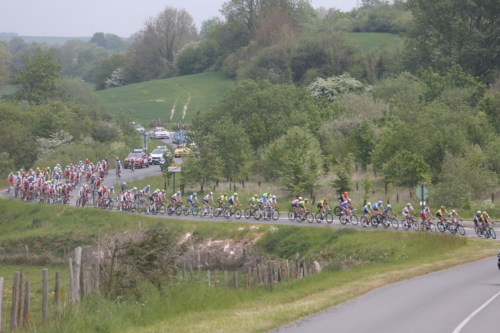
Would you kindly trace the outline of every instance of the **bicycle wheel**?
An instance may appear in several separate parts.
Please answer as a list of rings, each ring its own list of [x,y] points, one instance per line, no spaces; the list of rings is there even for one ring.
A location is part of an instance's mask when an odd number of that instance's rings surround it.
[[[451,234],[455,235],[457,233],[456,226],[452,224],[448,226],[448,228]]]
[[[114,206],[114,202],[113,201],[109,201],[108,204],[108,208],[107,206],[108,210],[113,210]]]
[[[197,216],[199,212],[198,209],[197,205],[196,207],[195,205],[192,211],[192,215],[195,216]]]
[[[342,225],[346,225],[347,221],[346,216],[345,218],[345,214],[344,216],[343,214],[339,216],[339,221]]]
[[[496,239],[496,233],[494,229],[493,228],[489,228],[489,232],[491,236],[492,239]]]
[[[333,221],[333,215],[329,212],[327,213],[325,213],[325,218],[327,223],[332,223]]]
[[[313,213],[307,212],[305,216],[307,221],[310,223],[314,222],[314,216],[311,214]]]
[[[245,209],[244,213],[244,217],[247,219],[249,219],[250,218],[252,214],[250,208],[246,208],[248,209]]]
[[[413,220],[412,220],[411,224],[411,228],[415,230],[416,231],[420,230],[419,229],[419,223],[417,221]]]
[[[446,229],[446,228],[442,222],[440,221],[438,222],[437,223],[437,228],[442,234]]]
[[[236,219],[240,219],[242,215],[242,214],[240,209],[235,209],[234,215]]]
[[[333,213],[337,216],[340,216],[341,212],[341,208],[340,206],[336,206],[334,209]]]
[[[386,229],[390,226],[390,222],[388,221],[386,217],[382,217],[381,222],[382,226]]]
[[[489,239],[490,235],[489,231],[487,230],[489,229],[484,229],[483,232],[484,237],[487,239]]]
[[[398,229],[399,227],[399,223],[397,219],[395,218],[391,218],[391,224],[394,229]]]
[[[185,216],[189,215],[190,211],[190,207],[188,206],[187,206],[182,210]]]
[[[359,222],[359,220],[357,216],[353,214],[350,217],[350,221],[355,227]]]
[[[162,215],[164,215],[166,211],[166,208],[162,203],[159,209],[159,213]]]
[[[280,215],[278,210],[274,210],[271,217],[272,217],[272,219],[276,221],[277,220],[278,220]]]
[[[182,212],[182,205],[181,207],[180,205],[176,207],[175,210],[175,214],[178,216],[180,216]]]
[[[457,229],[460,235],[463,235],[461,236],[465,235],[465,231],[464,227],[460,224],[458,224],[457,227]]]
[[[293,210],[291,210],[288,212],[288,216],[289,220],[293,220],[292,221],[296,218],[295,214]]]
[[[407,231],[410,227],[409,223],[407,222],[409,221],[404,220],[403,219],[401,223],[403,228],[403,229]]]
[[[370,223],[371,224],[373,228],[377,228],[378,226],[378,222],[376,217],[374,215],[372,218],[371,216]]]
[[[321,215],[318,211],[315,215],[315,218],[316,222],[321,223]]]
[[[253,216],[255,220],[260,220],[262,217],[262,212],[259,210],[257,210],[253,212]]]
[[[295,214],[297,222],[301,223],[304,220],[301,212],[299,212],[295,213]]]
[[[479,227],[475,227],[475,231],[478,237],[482,237],[483,233],[482,234],[482,229]]]

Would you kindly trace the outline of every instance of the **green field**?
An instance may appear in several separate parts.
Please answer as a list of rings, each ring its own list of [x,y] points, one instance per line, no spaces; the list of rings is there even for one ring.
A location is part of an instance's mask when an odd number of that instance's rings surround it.
[[[346,37],[360,46],[361,51],[365,54],[377,48],[385,43],[389,45],[400,44],[404,41],[399,35],[387,33],[346,33]]]
[[[144,126],[148,125],[152,119],[160,119],[168,123],[189,123],[195,116],[198,110],[203,113],[209,110],[223,95],[227,89],[234,81],[226,77],[219,72],[204,73],[151,81],[104,90],[97,92],[104,105],[115,115],[121,110],[127,111],[132,110],[134,119]]]

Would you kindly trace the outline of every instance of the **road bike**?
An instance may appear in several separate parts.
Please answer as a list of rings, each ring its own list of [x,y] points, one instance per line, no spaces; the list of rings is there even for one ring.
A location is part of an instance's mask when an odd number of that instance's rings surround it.
[[[456,234],[457,230],[453,225],[452,223],[447,221],[447,219],[443,219],[441,222],[441,220],[437,222],[437,227],[440,232],[443,233],[447,230],[452,234]]]
[[[233,216],[237,219],[240,219],[242,214],[241,210],[238,208],[236,208],[242,206],[240,205],[235,205],[233,210],[233,207],[230,207],[225,211],[223,216],[227,219],[228,219],[232,216]]]
[[[401,223],[404,230],[409,230],[410,228],[416,231],[418,231],[420,226],[419,227],[419,223],[416,221],[414,216],[410,216],[410,219],[404,218]]]
[[[384,225],[388,223],[395,229],[398,229],[399,227],[399,223],[397,219],[393,216],[397,216],[396,215],[392,216],[391,214],[387,213],[381,215],[382,223]]]
[[[420,224],[420,228],[421,230],[431,232],[436,233],[437,231],[436,225],[434,224],[432,219],[428,219],[424,220],[424,218]]]
[[[300,211],[296,213],[296,220],[300,223],[306,220],[310,223],[311,223],[314,221],[314,217],[312,213],[309,212],[309,209],[304,209],[304,212],[300,212]]]
[[[355,226],[356,225],[359,223],[359,220],[357,216],[353,214],[347,215],[343,213],[341,213],[339,217],[339,220],[341,224],[345,225],[348,223],[350,223]]]
[[[387,229],[391,224],[392,223],[388,220],[383,218],[384,217],[380,214],[378,214],[374,216],[370,219],[370,223],[374,229],[378,227],[378,225],[382,225],[383,227]]]
[[[322,218],[319,211],[315,214],[315,218],[316,222],[321,223],[321,221],[325,220],[328,223],[332,223],[334,218],[333,217],[331,210],[332,209],[328,209],[323,211]]]
[[[185,216],[192,214],[193,216],[197,216],[198,215],[198,211],[197,204],[193,204],[191,207],[187,206],[183,208],[183,212]]]

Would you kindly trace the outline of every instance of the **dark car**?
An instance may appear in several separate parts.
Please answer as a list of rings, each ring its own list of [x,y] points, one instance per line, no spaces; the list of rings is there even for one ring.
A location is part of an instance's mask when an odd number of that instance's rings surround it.
[[[149,160],[147,154],[141,149],[136,149],[132,152],[125,158],[124,163],[124,168],[126,168],[130,167],[133,162],[135,166],[135,167],[139,167],[143,168],[144,166],[149,167]]]

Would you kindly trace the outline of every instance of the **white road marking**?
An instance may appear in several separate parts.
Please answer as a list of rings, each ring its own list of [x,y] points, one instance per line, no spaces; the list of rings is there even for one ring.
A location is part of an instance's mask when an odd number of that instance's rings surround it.
[[[483,309],[487,306],[500,295],[500,292],[499,292],[496,294],[480,307],[468,316],[453,332],[454,333],[459,333],[468,322]]]

